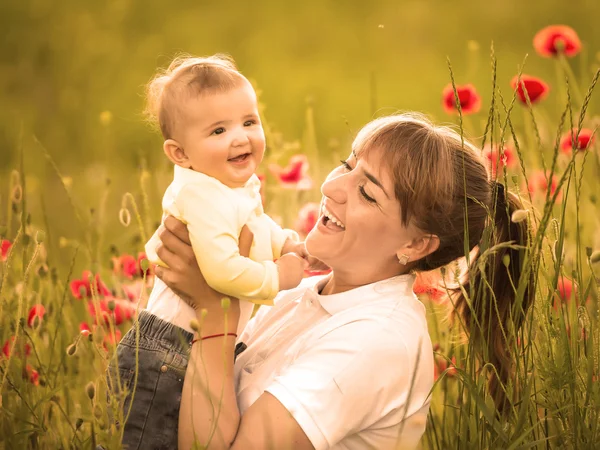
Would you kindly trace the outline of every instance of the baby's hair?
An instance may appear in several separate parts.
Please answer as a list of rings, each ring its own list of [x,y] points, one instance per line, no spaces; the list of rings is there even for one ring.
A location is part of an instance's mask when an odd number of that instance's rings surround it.
[[[207,57],[195,57],[187,55],[176,56],[167,69],[159,72],[148,84],[146,88],[146,105],[145,114],[151,122],[159,127],[164,139],[172,138],[176,122],[180,119],[178,104],[188,98],[209,93],[224,92],[239,86],[246,79],[238,70],[232,58],[222,53]]]

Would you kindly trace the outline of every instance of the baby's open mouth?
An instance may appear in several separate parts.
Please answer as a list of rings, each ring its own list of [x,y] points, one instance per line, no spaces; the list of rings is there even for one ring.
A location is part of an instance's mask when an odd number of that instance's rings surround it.
[[[247,160],[251,155],[251,153],[245,153],[232,158],[229,158],[228,161],[230,162],[243,162]]]

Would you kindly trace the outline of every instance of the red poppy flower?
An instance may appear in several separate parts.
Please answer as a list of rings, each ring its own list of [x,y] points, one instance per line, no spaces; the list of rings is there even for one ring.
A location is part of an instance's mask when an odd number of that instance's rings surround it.
[[[545,175],[543,171],[539,170],[531,173],[529,177],[529,183],[528,188],[529,192],[533,195],[537,195],[542,194],[545,196],[549,188],[552,196],[556,191],[558,184],[558,179],[556,175],[552,175],[549,186]]]
[[[0,260],[4,261],[7,259],[9,250],[13,243],[7,240],[2,240],[0,243]]]
[[[81,322],[79,326],[80,333],[85,337],[90,336],[88,335],[92,332],[91,331],[90,327],[87,322]]]
[[[567,57],[571,57],[577,54],[581,49],[581,42],[576,32],[571,27],[564,25],[551,25],[540,30],[535,36],[533,40],[533,45],[538,54],[544,57],[553,57],[557,55],[561,52]]]
[[[532,105],[544,99],[550,90],[549,86],[541,79],[530,75],[522,74],[518,89],[517,89],[518,75],[515,75],[512,79],[510,83],[513,90],[517,90],[517,98],[524,104],[527,104],[525,92],[526,91]]]
[[[295,228],[301,236],[305,237],[315,226],[320,215],[320,203],[309,202],[304,205],[300,210],[296,221]]]
[[[41,304],[36,304],[30,308],[27,321],[28,326],[33,328],[34,324],[34,320],[37,316],[38,317],[40,322],[42,321],[46,311],[44,306]]]
[[[575,140],[576,150],[581,151],[587,150],[593,145],[595,140],[594,133],[592,130],[583,127],[577,137],[577,129],[570,130],[572,131],[567,133],[561,138],[560,147],[561,151],[566,154],[571,154],[573,150],[573,145],[572,147],[573,140]]]
[[[269,169],[274,176],[279,180],[281,187],[288,188],[299,190],[308,190],[312,188],[312,179],[308,176],[309,164],[307,157],[300,154],[292,156],[288,165],[283,168],[276,164],[270,164]]]
[[[119,329],[115,329],[114,335],[112,332],[105,333],[107,334],[104,337],[103,347],[107,352],[109,349],[109,347],[113,347],[117,345],[120,341],[122,336],[121,332]]]
[[[571,279],[560,276],[558,280],[557,287],[558,296],[563,303],[569,303],[573,297],[576,291],[576,287]]]
[[[131,320],[135,311],[135,310],[128,301],[111,297],[98,300],[98,312],[96,312],[96,307],[93,300],[88,301],[88,312],[93,319],[96,324],[98,316],[104,321],[105,325],[109,325],[112,316],[113,319],[116,326],[120,325],[125,321]],[[109,307],[109,301],[115,302],[112,312]]]
[[[3,355],[8,358],[10,356],[11,346],[12,346],[15,339],[15,338],[16,337],[12,336],[4,343],[2,350]],[[27,343],[26,342],[24,346],[25,357],[28,357],[31,353],[31,346]],[[18,343],[16,348],[19,353],[17,353],[18,355],[22,354],[18,351],[20,350],[19,345]]]
[[[467,84],[460,86],[456,85],[456,90],[460,104],[462,114],[465,115],[476,113],[481,109],[481,98],[472,84]],[[442,95],[442,105],[445,111],[449,114],[457,114],[458,112],[456,105],[456,99],[452,84],[448,84],[443,90]]]
[[[33,385],[38,386],[39,384],[39,374],[33,367],[28,364],[27,364],[25,368],[24,377],[25,378],[29,380]]]
[[[496,180],[498,165],[501,172],[504,167],[511,168],[515,167],[517,163],[517,159],[513,148],[506,145],[498,155],[498,146],[492,147],[487,143],[483,151],[484,155],[489,162],[487,166],[491,171],[491,178]]]
[[[81,279],[73,280],[70,284],[71,291],[74,297],[78,299],[87,298],[92,298],[92,291],[89,279],[92,275],[90,271],[83,271]],[[111,295],[110,291],[104,284],[100,279],[99,274],[96,274],[94,278],[95,280],[95,285],[97,294],[101,297]]]
[[[439,355],[435,355],[434,360],[434,381],[437,380],[442,373],[447,370],[446,375],[447,377],[451,378],[455,377],[457,372],[456,367],[456,360],[455,356],[452,357],[449,364],[446,358]]]
[[[446,298],[446,292],[439,285],[439,279],[431,274],[426,274],[422,272],[419,272],[416,277],[413,287],[413,292],[419,296],[425,296],[435,303],[439,303]]]

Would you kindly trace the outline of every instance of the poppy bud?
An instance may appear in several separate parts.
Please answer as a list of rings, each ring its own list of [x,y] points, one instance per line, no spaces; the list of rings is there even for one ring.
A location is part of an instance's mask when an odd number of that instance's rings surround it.
[[[510,265],[510,255],[506,254],[505,254],[502,259],[503,264],[507,267]]]
[[[199,332],[200,328],[200,324],[199,323],[196,319],[192,319],[190,322],[190,328],[195,332]]]
[[[116,307],[116,303],[115,300],[111,299],[107,301],[107,306],[110,311],[114,311]]]
[[[75,425],[75,429],[77,430],[82,426],[84,421],[83,420],[82,418],[77,418]]]
[[[91,381],[86,385],[85,389],[87,396],[91,399],[89,400],[93,400],[95,396],[96,390],[95,384]]]
[[[223,310],[228,311],[230,307],[231,303],[231,301],[229,297],[223,297],[221,300],[221,306]]]
[[[40,244],[44,242],[45,238],[45,232],[42,230],[38,230],[40,231],[37,231],[35,239],[37,244]]]
[[[75,342],[67,347],[66,352],[68,356],[72,356],[76,353],[77,349],[77,346]]]

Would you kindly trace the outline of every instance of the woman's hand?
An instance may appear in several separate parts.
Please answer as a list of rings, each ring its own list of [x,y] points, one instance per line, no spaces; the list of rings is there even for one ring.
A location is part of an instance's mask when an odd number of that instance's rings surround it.
[[[206,282],[198,266],[191,244],[187,227],[180,221],[170,215],[165,220],[159,235],[162,245],[157,249],[157,253],[161,260],[167,264],[168,268],[159,266],[155,267],[155,273],[163,282],[192,307],[197,310],[213,306],[220,305],[221,299],[224,295],[212,289]],[[253,235],[245,225],[241,232],[239,240],[240,255],[248,257],[252,243]]]

